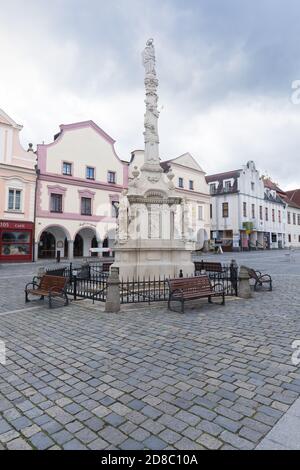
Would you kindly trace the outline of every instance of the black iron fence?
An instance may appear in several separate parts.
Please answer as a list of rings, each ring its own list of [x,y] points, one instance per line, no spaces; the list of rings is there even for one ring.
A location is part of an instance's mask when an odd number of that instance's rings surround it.
[[[72,296],[74,300],[85,298],[105,302],[106,300],[108,272],[100,263],[93,263],[80,265],[74,263],[56,268],[50,267],[46,269],[47,274],[68,277],[69,281],[67,288],[67,293]],[[120,285],[120,302],[123,304],[145,302],[149,303],[159,301],[167,301],[169,296],[169,291],[167,278],[151,278],[121,280]],[[200,275],[207,274],[213,284],[221,284],[226,296],[238,296],[238,267],[232,264],[230,265],[222,265],[222,272],[216,272],[202,271],[195,274]]]

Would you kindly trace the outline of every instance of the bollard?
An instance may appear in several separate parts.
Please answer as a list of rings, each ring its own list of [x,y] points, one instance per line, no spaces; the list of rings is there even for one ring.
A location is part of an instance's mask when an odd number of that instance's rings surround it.
[[[107,280],[107,293],[105,307],[106,312],[116,313],[120,311],[120,288],[119,269],[116,267],[111,267],[109,276]]]
[[[244,298],[246,299],[251,297],[251,289],[249,279],[250,279],[249,275],[245,266],[241,266],[240,268],[239,277],[239,297]]]
[[[230,280],[235,292],[235,295],[238,296],[238,266],[235,259],[232,259],[230,265]]]

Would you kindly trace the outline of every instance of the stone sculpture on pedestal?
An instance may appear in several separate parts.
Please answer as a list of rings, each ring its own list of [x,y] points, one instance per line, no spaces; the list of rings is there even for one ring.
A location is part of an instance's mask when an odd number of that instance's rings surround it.
[[[173,181],[174,175],[171,171],[165,175],[160,164],[159,151],[158,123],[159,113],[157,106],[158,100],[157,91],[158,83],[155,66],[155,53],[153,39],[149,39],[142,54],[145,71],[145,98],[146,109],[144,117],[144,141],[145,145],[144,162],[140,170],[135,167],[132,173],[133,179],[129,182],[127,194],[123,193],[120,200],[119,213],[119,226],[117,243],[115,249],[115,261],[114,266],[119,268],[120,278],[127,278],[168,276],[175,277],[179,275],[181,269],[184,275],[191,275],[194,271],[194,266],[191,260],[191,251],[195,247],[188,234],[190,226],[189,215],[186,209],[184,201],[176,195]]]

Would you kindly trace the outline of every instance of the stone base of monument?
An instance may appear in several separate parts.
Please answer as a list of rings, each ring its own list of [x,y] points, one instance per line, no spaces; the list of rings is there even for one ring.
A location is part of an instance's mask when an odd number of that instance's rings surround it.
[[[119,245],[115,250],[115,263],[111,266],[119,268],[119,277],[124,280],[142,278],[151,279],[161,277],[179,277],[181,269],[183,276],[190,276],[194,274],[194,264],[191,259],[191,252],[193,249],[193,243],[184,243],[180,240],[173,240],[170,244],[170,240],[155,240],[134,241],[128,242],[122,246]]]

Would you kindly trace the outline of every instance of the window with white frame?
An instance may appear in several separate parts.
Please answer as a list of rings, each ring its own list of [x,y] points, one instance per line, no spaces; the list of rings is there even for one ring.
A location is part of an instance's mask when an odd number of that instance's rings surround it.
[[[212,194],[216,193],[216,183],[213,183],[209,185],[210,190],[210,194]]]
[[[19,211],[21,210],[21,198],[22,190],[18,189],[14,189],[10,188],[8,192],[8,210],[12,210]]]
[[[224,188],[226,192],[230,191],[231,187],[231,181],[225,181],[224,186]]]

